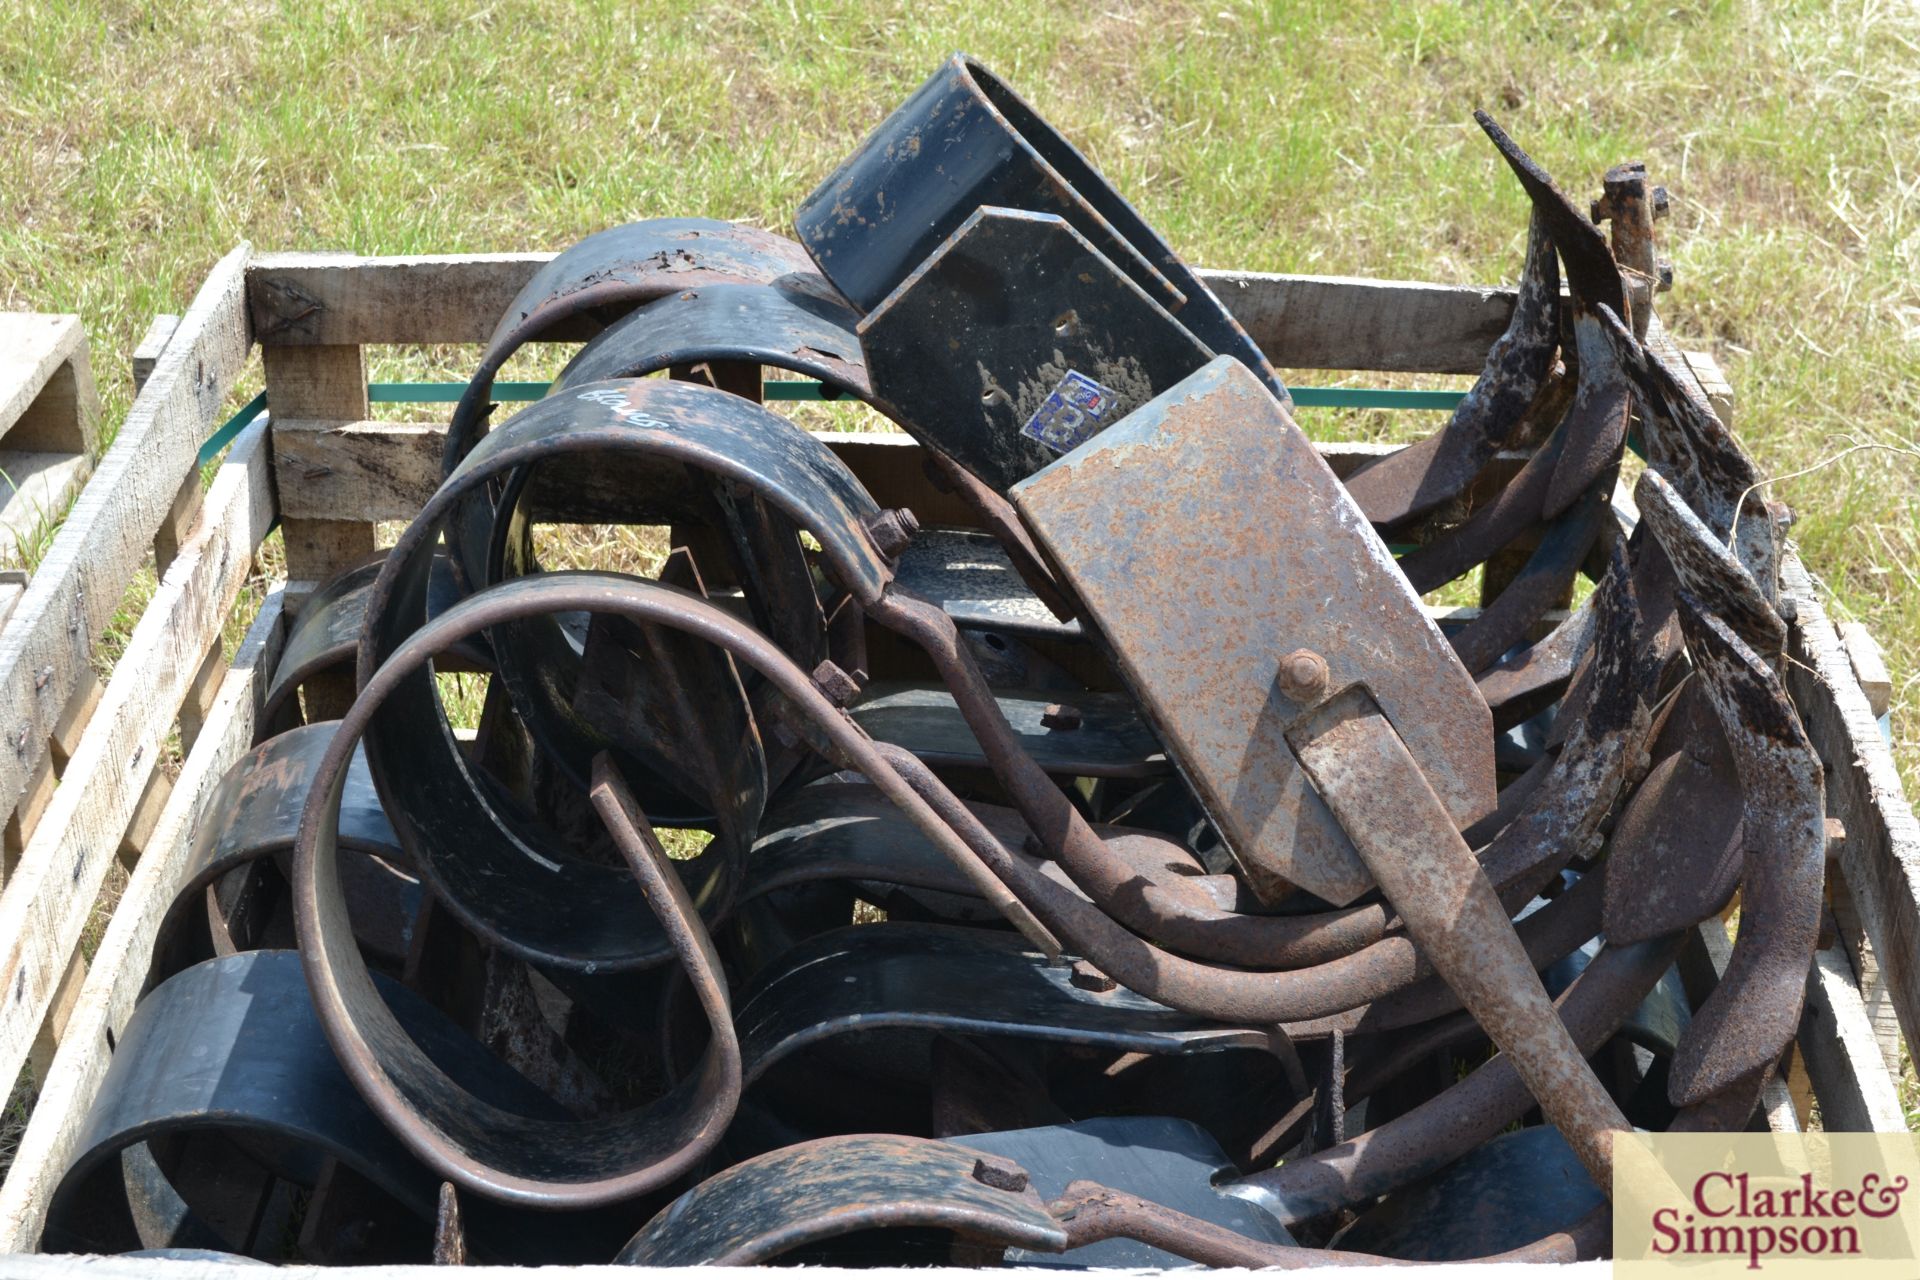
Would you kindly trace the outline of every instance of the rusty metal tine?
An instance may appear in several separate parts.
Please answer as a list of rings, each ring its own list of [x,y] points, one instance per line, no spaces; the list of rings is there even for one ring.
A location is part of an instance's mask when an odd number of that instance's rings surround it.
[[[1698,687],[1690,685],[1678,693],[1676,706],[1657,735],[1651,753],[1656,761],[1614,822],[1607,862],[1610,874],[1605,916],[1607,938],[1624,945],[1689,927],[1724,909],[1738,884],[1742,861],[1740,836],[1745,802],[1737,771],[1710,703]]]
[[[1591,595],[1548,635],[1516,654],[1503,659],[1479,673],[1476,681],[1492,712],[1496,729],[1505,729],[1528,718],[1559,698],[1591,646],[1594,614],[1593,599]]]
[[[1310,1220],[1394,1190],[1447,1165],[1525,1114],[1536,1102],[1504,1051],[1440,1094],[1409,1111],[1334,1148],[1249,1175],[1229,1187],[1290,1224]],[[1627,948],[1606,946],[1557,1001],[1557,1017],[1582,1053],[1594,1052],[1608,1039],[1670,966],[1683,938],[1677,935]]]
[[[1572,296],[1588,305],[1607,305],[1617,315],[1626,315],[1622,282],[1604,234],[1569,200],[1540,166],[1512,140],[1487,112],[1476,110],[1473,116],[1506,160],[1545,222],[1561,259]]]
[[[1288,738],[1319,792],[1345,827],[1388,899],[1398,907],[1423,951],[1516,1066],[1549,1120],[1561,1130],[1599,1186],[1611,1184],[1611,1133],[1631,1127],[1593,1073],[1559,1019],[1492,886],[1383,712],[1363,690],[1337,695],[1289,731]]]
[[[1693,1105],[1775,1061],[1798,1029],[1807,973],[1818,939],[1826,845],[1823,768],[1776,673],[1719,618],[1682,592],[1680,617],[1692,658],[1715,707],[1745,793],[1742,923],[1728,968],[1684,1035],[1670,1071],[1669,1096],[1676,1106]]]
[[[1398,1259],[1335,1249],[1320,1249],[1265,1243],[1152,1201],[1088,1181],[1070,1183],[1061,1198],[1050,1203],[1049,1212],[1066,1227],[1069,1249],[1119,1237],[1137,1240],[1209,1267],[1297,1269],[1325,1267],[1373,1267],[1409,1265]],[[1611,1241],[1611,1216],[1601,1209],[1547,1237],[1517,1249],[1464,1262],[1472,1264],[1566,1263],[1603,1256]]]
[[[1656,471],[1649,468],[1635,486],[1635,498],[1642,515],[1670,562],[1681,589],[1713,612],[1749,647],[1767,659],[1775,659],[1786,650],[1787,627],[1747,568],[1681,498],[1676,488]]]
[[[1450,638],[1456,653],[1470,673],[1483,671],[1504,655],[1547,610],[1564,605],[1578,573],[1600,532],[1616,468],[1609,468],[1580,501],[1557,516],[1524,567],[1480,616]]]
[[[1763,478],[1704,400],[1682,383],[1666,363],[1635,339],[1618,312],[1597,308],[1602,332],[1634,390],[1650,467],[1663,475],[1721,541],[1731,546],[1770,602],[1777,599],[1780,545],[1774,509],[1757,487]]]
[[[1368,465],[1346,479],[1345,485],[1372,524],[1389,530],[1460,494],[1497,452],[1511,443],[1553,366],[1559,335],[1557,259],[1542,215],[1536,210],[1530,217],[1526,256],[1515,307],[1506,330],[1493,344],[1478,379],[1454,411],[1447,424],[1427,438]]]

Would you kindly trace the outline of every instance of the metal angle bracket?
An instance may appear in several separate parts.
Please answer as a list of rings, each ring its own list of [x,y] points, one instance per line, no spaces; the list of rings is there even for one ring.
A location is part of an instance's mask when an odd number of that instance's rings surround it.
[[[1159,735],[1258,893],[1271,900],[1296,885],[1338,906],[1350,902],[1374,883],[1347,834],[1314,789],[1285,738],[1288,728],[1308,707],[1345,688],[1363,685],[1385,712],[1455,824],[1464,827],[1491,810],[1495,797],[1491,717],[1483,698],[1364,516],[1277,400],[1236,362],[1222,357],[1019,486],[1010,496],[1096,625]]]

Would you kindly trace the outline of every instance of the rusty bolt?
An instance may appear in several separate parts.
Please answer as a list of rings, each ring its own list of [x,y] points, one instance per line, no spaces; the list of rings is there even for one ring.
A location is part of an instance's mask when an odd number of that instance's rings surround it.
[[[860,686],[856,680],[830,660],[823,660],[812,672],[813,682],[835,706],[844,708],[859,694]]]
[[[1609,215],[1609,202],[1603,198],[1594,200],[1590,204],[1589,218],[1592,222],[1596,224],[1606,221]]]
[[[1084,721],[1080,708],[1071,705],[1054,703],[1047,705],[1042,712],[1041,725],[1052,730],[1069,731],[1079,729]]]
[[[1657,265],[1657,290],[1663,292],[1671,290],[1674,279],[1674,271],[1673,264],[1669,261],[1659,261]]]
[[[890,559],[895,557],[906,548],[919,528],[917,519],[908,508],[896,508],[882,511],[867,523],[867,531],[882,555]]]
[[[1657,219],[1666,217],[1670,213],[1671,199],[1669,191],[1663,186],[1654,186],[1651,193],[1652,216]]]
[[[1025,1170],[1010,1160],[994,1155],[984,1155],[976,1158],[972,1173],[973,1179],[986,1186],[1008,1192],[1018,1193],[1027,1190],[1029,1178]]]
[[[1296,702],[1310,703],[1318,700],[1325,691],[1329,680],[1329,672],[1325,659],[1311,650],[1302,648],[1289,654],[1281,660],[1279,667],[1279,684],[1283,693]]]
[[[1097,993],[1105,993],[1114,990],[1118,983],[1086,960],[1075,960],[1072,965],[1069,978],[1071,985],[1079,989]]]

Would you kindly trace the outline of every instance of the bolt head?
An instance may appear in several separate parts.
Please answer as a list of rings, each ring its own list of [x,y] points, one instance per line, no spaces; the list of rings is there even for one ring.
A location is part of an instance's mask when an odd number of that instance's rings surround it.
[[[813,682],[835,706],[843,708],[852,702],[860,690],[859,683],[845,671],[830,660],[823,660],[812,673]]]
[[[1029,1182],[1029,1176],[1025,1170],[1010,1160],[994,1155],[983,1155],[976,1159],[972,1174],[974,1180],[994,1189],[1016,1193],[1025,1191]]]
[[[1655,218],[1664,218],[1670,213],[1671,199],[1669,191],[1663,186],[1655,186],[1652,190],[1651,196],[1652,202],[1652,213]]]
[[[1282,693],[1297,702],[1315,702],[1325,693],[1330,678],[1328,667],[1324,659],[1314,651],[1302,648],[1284,656],[1279,665],[1279,681]]]

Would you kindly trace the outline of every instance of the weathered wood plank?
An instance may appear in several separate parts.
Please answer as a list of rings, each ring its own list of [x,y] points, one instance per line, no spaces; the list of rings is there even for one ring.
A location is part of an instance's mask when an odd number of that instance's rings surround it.
[[[195,744],[187,756],[143,858],[131,876],[77,1000],[0,1194],[0,1253],[15,1253],[35,1247],[44,1222],[47,1201],[72,1155],[87,1114],[111,1060],[111,1045],[124,1029],[145,978],[158,925],[180,889],[189,850],[217,782],[251,746],[256,720],[285,633],[278,592],[267,598],[238,649]]]
[[[1786,672],[1788,687],[1814,745],[1827,766],[1828,807],[1846,826],[1838,858],[1861,926],[1884,975],[1898,1021],[1909,1045],[1920,1043],[1920,829],[1845,648],[1798,556],[1789,550],[1782,562],[1782,593],[1795,613]]]
[[[1278,367],[1477,373],[1493,340],[1504,330],[1515,298],[1510,288],[1440,285],[1415,282],[1204,270],[1200,273]],[[485,342],[518,291],[550,254],[508,254],[375,258],[320,254],[262,254],[249,272],[250,306],[262,345]],[[576,328],[556,335],[573,341],[587,335]]]
[[[24,560],[19,548],[40,529],[58,519],[89,474],[92,462],[85,452],[30,451],[0,447],[0,557]]]
[[[1200,273],[1277,367],[1439,373],[1477,373],[1508,322],[1516,296],[1511,288],[1445,285],[1406,281],[1217,271]]]
[[[1844,953],[1836,947],[1817,952],[1807,986],[1807,999],[1797,1046],[1819,1102],[1822,1128],[1829,1132],[1905,1131],[1906,1122],[1893,1078],[1889,1075]]]
[[[87,454],[96,447],[101,408],[91,371],[89,347],[79,316],[0,311],[0,435],[10,450]]]
[[[365,364],[361,347],[349,344],[263,347],[268,405],[275,421],[302,420],[321,426],[342,425],[366,418],[368,410]],[[368,519],[343,508],[309,513],[281,506],[288,577],[292,579],[323,581],[365,558],[375,550],[375,531]],[[276,429],[274,435],[275,454],[290,434]],[[296,611],[299,602],[288,602]]]
[[[143,558],[251,348],[244,302],[244,272],[249,249],[243,244],[213,268],[86,490],[76,502],[0,636],[0,812],[13,808],[44,753],[49,730],[88,667],[94,641],[119,603],[126,584]]]
[[[1839,624],[1837,629],[1858,682],[1867,699],[1870,711],[1876,718],[1887,714],[1891,701],[1893,684],[1882,651],[1865,624],[1848,620]]]
[[[438,487],[446,423],[337,422],[276,419],[273,427],[276,471],[283,514],[290,522],[411,520]],[[923,524],[973,525],[973,514],[955,497],[941,493],[923,473],[921,445],[903,433],[818,433],[816,437],[829,446],[884,505],[911,507]],[[1345,476],[1361,465],[1400,446],[1332,441],[1315,445],[1336,475]],[[543,506],[537,479],[533,495],[538,517],[586,519],[578,505],[587,495],[577,488],[564,495],[572,506]]]
[[[131,368],[136,395],[144,385],[180,322],[179,315],[161,314],[153,318],[131,357]]]
[[[265,432],[257,426],[242,434],[209,493],[203,522],[161,581],[128,642],[56,792],[0,900],[0,1082],[14,1079],[77,943],[107,866],[118,848],[191,682],[246,580],[255,548],[271,526],[274,513]]]

